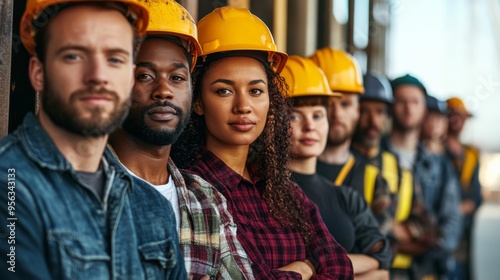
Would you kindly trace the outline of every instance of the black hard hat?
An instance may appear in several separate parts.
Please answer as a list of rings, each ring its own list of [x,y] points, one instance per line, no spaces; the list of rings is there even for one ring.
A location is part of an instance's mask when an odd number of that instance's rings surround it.
[[[389,104],[393,104],[393,96],[391,86],[387,78],[382,75],[372,72],[367,72],[363,77],[363,82],[365,89],[365,93],[359,96],[360,100],[374,100],[383,102]]]
[[[447,114],[448,112],[448,107],[446,102],[439,100],[436,98],[430,95],[427,95],[426,98],[426,104],[428,111],[434,112],[442,114]]]

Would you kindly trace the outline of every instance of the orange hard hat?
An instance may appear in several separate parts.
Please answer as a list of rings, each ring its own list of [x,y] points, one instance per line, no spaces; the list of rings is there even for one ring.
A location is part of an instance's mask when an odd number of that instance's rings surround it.
[[[278,51],[272,35],[265,23],[259,18],[246,9],[229,6],[225,6],[216,9],[201,19],[198,23],[198,37],[202,50],[202,56],[204,59],[210,54],[233,51],[261,51],[267,53],[267,60],[271,67],[278,73],[282,70],[288,57],[286,53]]]
[[[459,98],[457,97],[452,97],[446,101],[448,108],[449,111],[454,112],[455,112],[466,115],[470,117],[473,115],[466,109],[464,102]]]
[[[348,53],[344,51],[327,47],[316,51],[310,58],[313,61],[323,70],[328,80],[332,92],[335,92],[343,94],[348,93],[355,93],[360,94],[364,93],[362,74],[361,70],[356,60]]]
[[[197,27],[195,22],[191,15],[183,6],[172,0],[138,0],[149,9],[149,23],[146,31],[146,35],[164,35],[177,37],[186,42],[185,48],[192,56],[191,70],[193,70],[196,64],[196,60],[201,53],[201,47],[198,41]]]
[[[44,25],[48,24],[48,19],[53,11],[47,11],[45,14],[44,10],[50,6],[54,6],[54,10],[57,10],[57,4],[64,4],[74,2],[96,2],[91,0],[28,0],[27,2],[25,11],[22,17],[20,29],[21,41],[30,54],[34,55],[35,49],[35,43],[34,38],[38,29]],[[128,8],[127,15],[129,15],[135,19],[134,25],[138,33],[142,36],[145,32],[148,24],[149,16],[148,11],[141,1],[137,0],[109,0],[109,2],[114,2],[126,4]]]
[[[290,97],[309,96],[340,96],[331,91],[325,75],[321,69],[313,62],[309,59],[294,55],[289,57],[283,70],[280,74],[285,80],[289,87]]]

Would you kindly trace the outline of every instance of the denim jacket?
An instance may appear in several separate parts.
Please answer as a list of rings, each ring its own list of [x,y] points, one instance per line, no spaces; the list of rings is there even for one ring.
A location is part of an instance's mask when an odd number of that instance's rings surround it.
[[[174,215],[170,203],[151,187],[133,180],[106,149],[102,160],[107,178],[102,200],[93,189],[83,183],[33,115],[29,114],[17,131],[0,141],[0,219],[4,225],[0,227],[0,279],[187,279],[182,255],[179,248]]]

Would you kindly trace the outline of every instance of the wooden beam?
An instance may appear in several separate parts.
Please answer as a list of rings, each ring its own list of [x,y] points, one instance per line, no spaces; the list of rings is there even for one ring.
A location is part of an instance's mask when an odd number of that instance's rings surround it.
[[[13,0],[0,0],[0,75],[0,138],[2,138],[8,134],[9,113],[10,99],[11,59],[12,55],[12,29],[13,7]]]
[[[272,32],[279,51],[286,52],[287,50],[287,24],[288,4],[288,0],[274,0],[273,19],[273,30]]]

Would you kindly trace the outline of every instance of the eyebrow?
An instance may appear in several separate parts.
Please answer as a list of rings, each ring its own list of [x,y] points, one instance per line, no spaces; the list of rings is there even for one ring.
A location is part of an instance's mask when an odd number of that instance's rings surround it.
[[[154,68],[154,64],[150,62],[139,62],[136,64],[137,68],[142,67],[152,69]],[[182,68],[188,70],[187,66],[185,64],[181,63],[172,63],[172,64],[175,68],[180,69]]]
[[[234,85],[235,83],[234,81],[226,79],[218,79],[214,81],[209,85],[212,85],[216,83],[224,83],[230,85]],[[265,85],[266,85],[266,82],[264,80],[260,79],[256,80],[253,80],[249,82],[249,85],[253,85],[257,84],[262,83]]]
[[[61,47],[61,48],[57,50],[56,54],[58,54],[58,55],[66,51],[71,50],[75,50],[83,52],[89,52],[89,49],[85,47],[77,45],[66,45],[68,46]],[[121,53],[127,55],[127,56],[130,55],[130,52],[126,51],[125,49],[119,48],[113,48],[109,49],[105,49],[105,52],[108,53]]]

